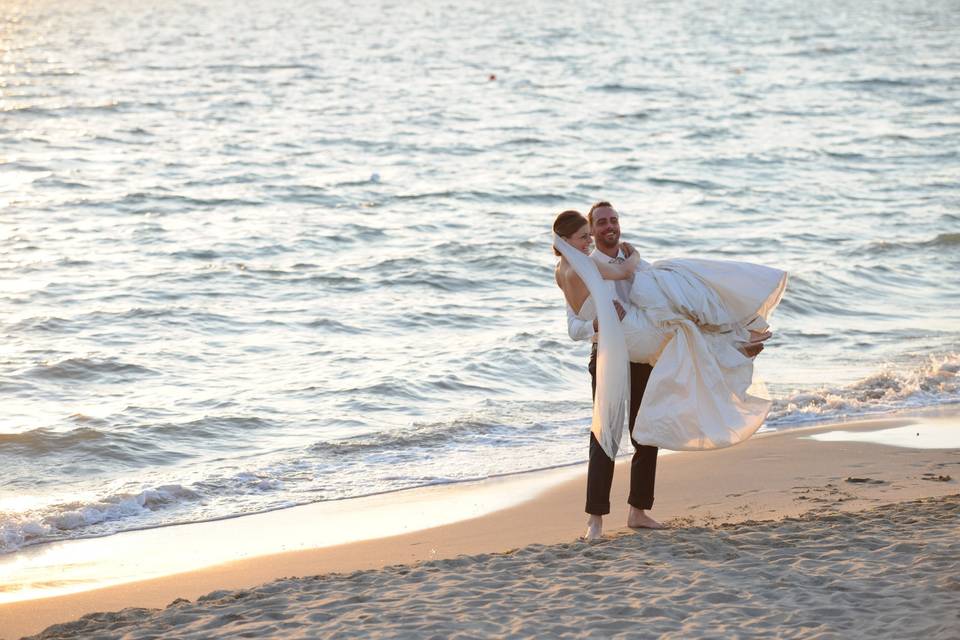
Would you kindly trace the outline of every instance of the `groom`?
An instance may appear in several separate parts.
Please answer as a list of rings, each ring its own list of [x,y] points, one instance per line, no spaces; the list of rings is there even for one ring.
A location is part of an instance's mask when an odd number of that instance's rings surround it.
[[[664,527],[645,512],[653,507],[656,466],[658,451],[657,447],[641,445],[631,438],[635,450],[631,463],[630,493],[628,499],[629,508],[627,527],[659,529]],[[602,516],[610,512],[610,493],[614,471],[614,463],[606,454],[591,431],[590,438],[586,510],[589,515],[587,539],[598,539],[602,533]],[[595,261],[620,262],[627,258],[620,240],[619,215],[609,202],[601,201],[592,206],[587,217],[596,246],[591,256]],[[588,369],[591,375],[593,395],[596,391],[597,345],[596,341],[597,321],[590,322],[578,319],[567,306],[568,333],[573,340],[591,339],[593,343]],[[645,388],[652,369],[649,364],[630,362],[630,401],[629,424],[631,434]],[[625,315],[620,302],[629,300],[630,280],[615,281],[617,299],[614,303],[621,320]]]

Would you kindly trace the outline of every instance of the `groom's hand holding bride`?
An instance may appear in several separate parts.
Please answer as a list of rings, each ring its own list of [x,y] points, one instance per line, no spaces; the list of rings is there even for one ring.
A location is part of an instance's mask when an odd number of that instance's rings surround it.
[[[622,321],[626,314],[625,309],[617,299],[613,300],[613,304],[616,310],[619,320]],[[595,332],[599,332],[598,319],[595,318],[593,321],[593,327]]]

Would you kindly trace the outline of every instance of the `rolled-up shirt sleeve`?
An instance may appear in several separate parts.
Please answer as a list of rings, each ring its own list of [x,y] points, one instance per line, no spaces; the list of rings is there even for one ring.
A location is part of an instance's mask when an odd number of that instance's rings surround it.
[[[580,319],[569,305],[566,306],[568,333],[571,339],[575,341],[591,340],[595,334],[592,321]]]

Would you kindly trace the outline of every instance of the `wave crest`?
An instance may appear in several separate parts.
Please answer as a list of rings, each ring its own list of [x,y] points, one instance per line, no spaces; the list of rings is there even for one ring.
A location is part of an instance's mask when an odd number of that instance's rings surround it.
[[[153,370],[139,365],[123,362],[116,358],[81,358],[70,358],[54,363],[43,363],[32,368],[26,373],[31,377],[54,380],[95,380],[106,381],[119,378],[123,379],[129,376],[156,374]]]
[[[870,244],[866,249],[866,253],[871,254],[881,254],[891,252],[908,250],[937,249],[951,249],[960,245],[960,233],[942,233],[931,239],[919,241],[907,242],[889,242],[883,241]],[[857,249],[858,254],[863,250]]]
[[[136,494],[119,493],[105,497],[98,501],[86,504],[77,502],[50,505],[37,512],[0,512],[0,553],[8,553],[34,543],[66,537],[72,531],[111,521],[125,519],[162,509],[172,505],[200,499],[200,495],[188,488],[175,484],[146,489]]]
[[[890,366],[859,381],[840,387],[823,387],[810,391],[802,391],[780,400],[775,400],[767,424],[773,427],[886,412],[960,402],[960,353],[953,353],[945,356],[930,356],[926,363],[916,368],[904,370]]]

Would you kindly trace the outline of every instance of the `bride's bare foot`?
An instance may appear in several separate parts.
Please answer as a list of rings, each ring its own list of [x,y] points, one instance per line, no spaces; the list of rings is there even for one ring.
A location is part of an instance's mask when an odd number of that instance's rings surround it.
[[[630,506],[628,514],[627,527],[634,529],[664,529],[666,527],[651,517],[643,510]]]
[[[739,343],[737,347],[746,357],[753,359],[764,349],[764,342],[772,336],[772,332],[768,330],[764,331],[749,330],[749,341],[745,342]]]
[[[587,541],[599,540],[602,536],[602,516],[596,515],[590,515],[587,525],[587,531],[584,538]]]
[[[739,350],[747,357],[753,359],[763,351],[764,347],[763,343],[757,342],[759,343],[740,343]]]

